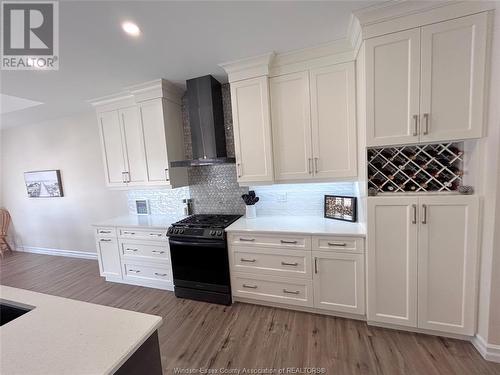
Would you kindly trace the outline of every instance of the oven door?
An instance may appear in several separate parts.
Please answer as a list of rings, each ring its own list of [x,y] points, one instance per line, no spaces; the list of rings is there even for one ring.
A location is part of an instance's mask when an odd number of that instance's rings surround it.
[[[229,265],[227,247],[225,241],[216,240],[196,239],[179,238],[171,237],[169,240],[172,265],[174,282],[174,286],[211,291],[222,293],[230,293],[230,284]]]

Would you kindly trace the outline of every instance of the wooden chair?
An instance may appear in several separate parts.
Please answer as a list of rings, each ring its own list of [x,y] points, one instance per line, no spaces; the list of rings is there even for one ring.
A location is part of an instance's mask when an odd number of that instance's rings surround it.
[[[0,208],[0,256],[3,257],[3,255],[7,252],[8,252],[12,251],[7,241],[7,235],[11,220],[10,214],[9,213],[6,209]]]

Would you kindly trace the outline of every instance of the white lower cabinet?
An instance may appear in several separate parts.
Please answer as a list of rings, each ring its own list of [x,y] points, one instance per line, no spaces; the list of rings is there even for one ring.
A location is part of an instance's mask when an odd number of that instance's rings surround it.
[[[169,244],[164,231],[159,229],[100,227],[95,230],[100,275],[105,277],[107,281],[119,282],[168,290],[173,290],[173,275],[171,267]]]
[[[245,233],[230,233],[228,238],[232,292],[235,299],[252,300],[262,303],[281,304],[289,307],[294,306],[306,307],[321,313],[339,313],[363,316],[365,312],[364,238],[333,236],[311,236],[296,234],[280,235],[276,233]]]
[[[474,196],[429,196],[427,197],[376,197],[368,199],[368,232],[367,237],[368,253],[368,301],[367,316],[369,321],[387,323],[470,336],[475,333],[478,242],[478,198]]]
[[[314,301],[314,306],[318,308],[341,312],[356,314],[364,314],[365,309],[364,296],[364,254],[352,254],[330,251],[313,251],[314,272],[313,277]]]

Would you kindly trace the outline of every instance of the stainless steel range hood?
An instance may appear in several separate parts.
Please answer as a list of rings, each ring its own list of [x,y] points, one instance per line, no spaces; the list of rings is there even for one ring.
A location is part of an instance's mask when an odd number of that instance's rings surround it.
[[[235,158],[227,157],[222,98],[221,84],[214,78],[210,75],[187,80],[187,96],[189,111],[189,119],[191,131],[193,159],[189,160],[175,161],[171,162],[171,167],[199,166],[229,163],[235,163]]]

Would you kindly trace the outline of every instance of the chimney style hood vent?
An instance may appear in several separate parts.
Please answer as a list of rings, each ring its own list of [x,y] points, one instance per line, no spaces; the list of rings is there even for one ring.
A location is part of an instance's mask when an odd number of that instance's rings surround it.
[[[214,78],[210,75],[187,80],[187,96],[189,111],[189,119],[191,131],[193,160],[171,161],[171,167],[197,166],[230,163],[234,163],[236,159],[227,157],[223,110],[221,84]]]

